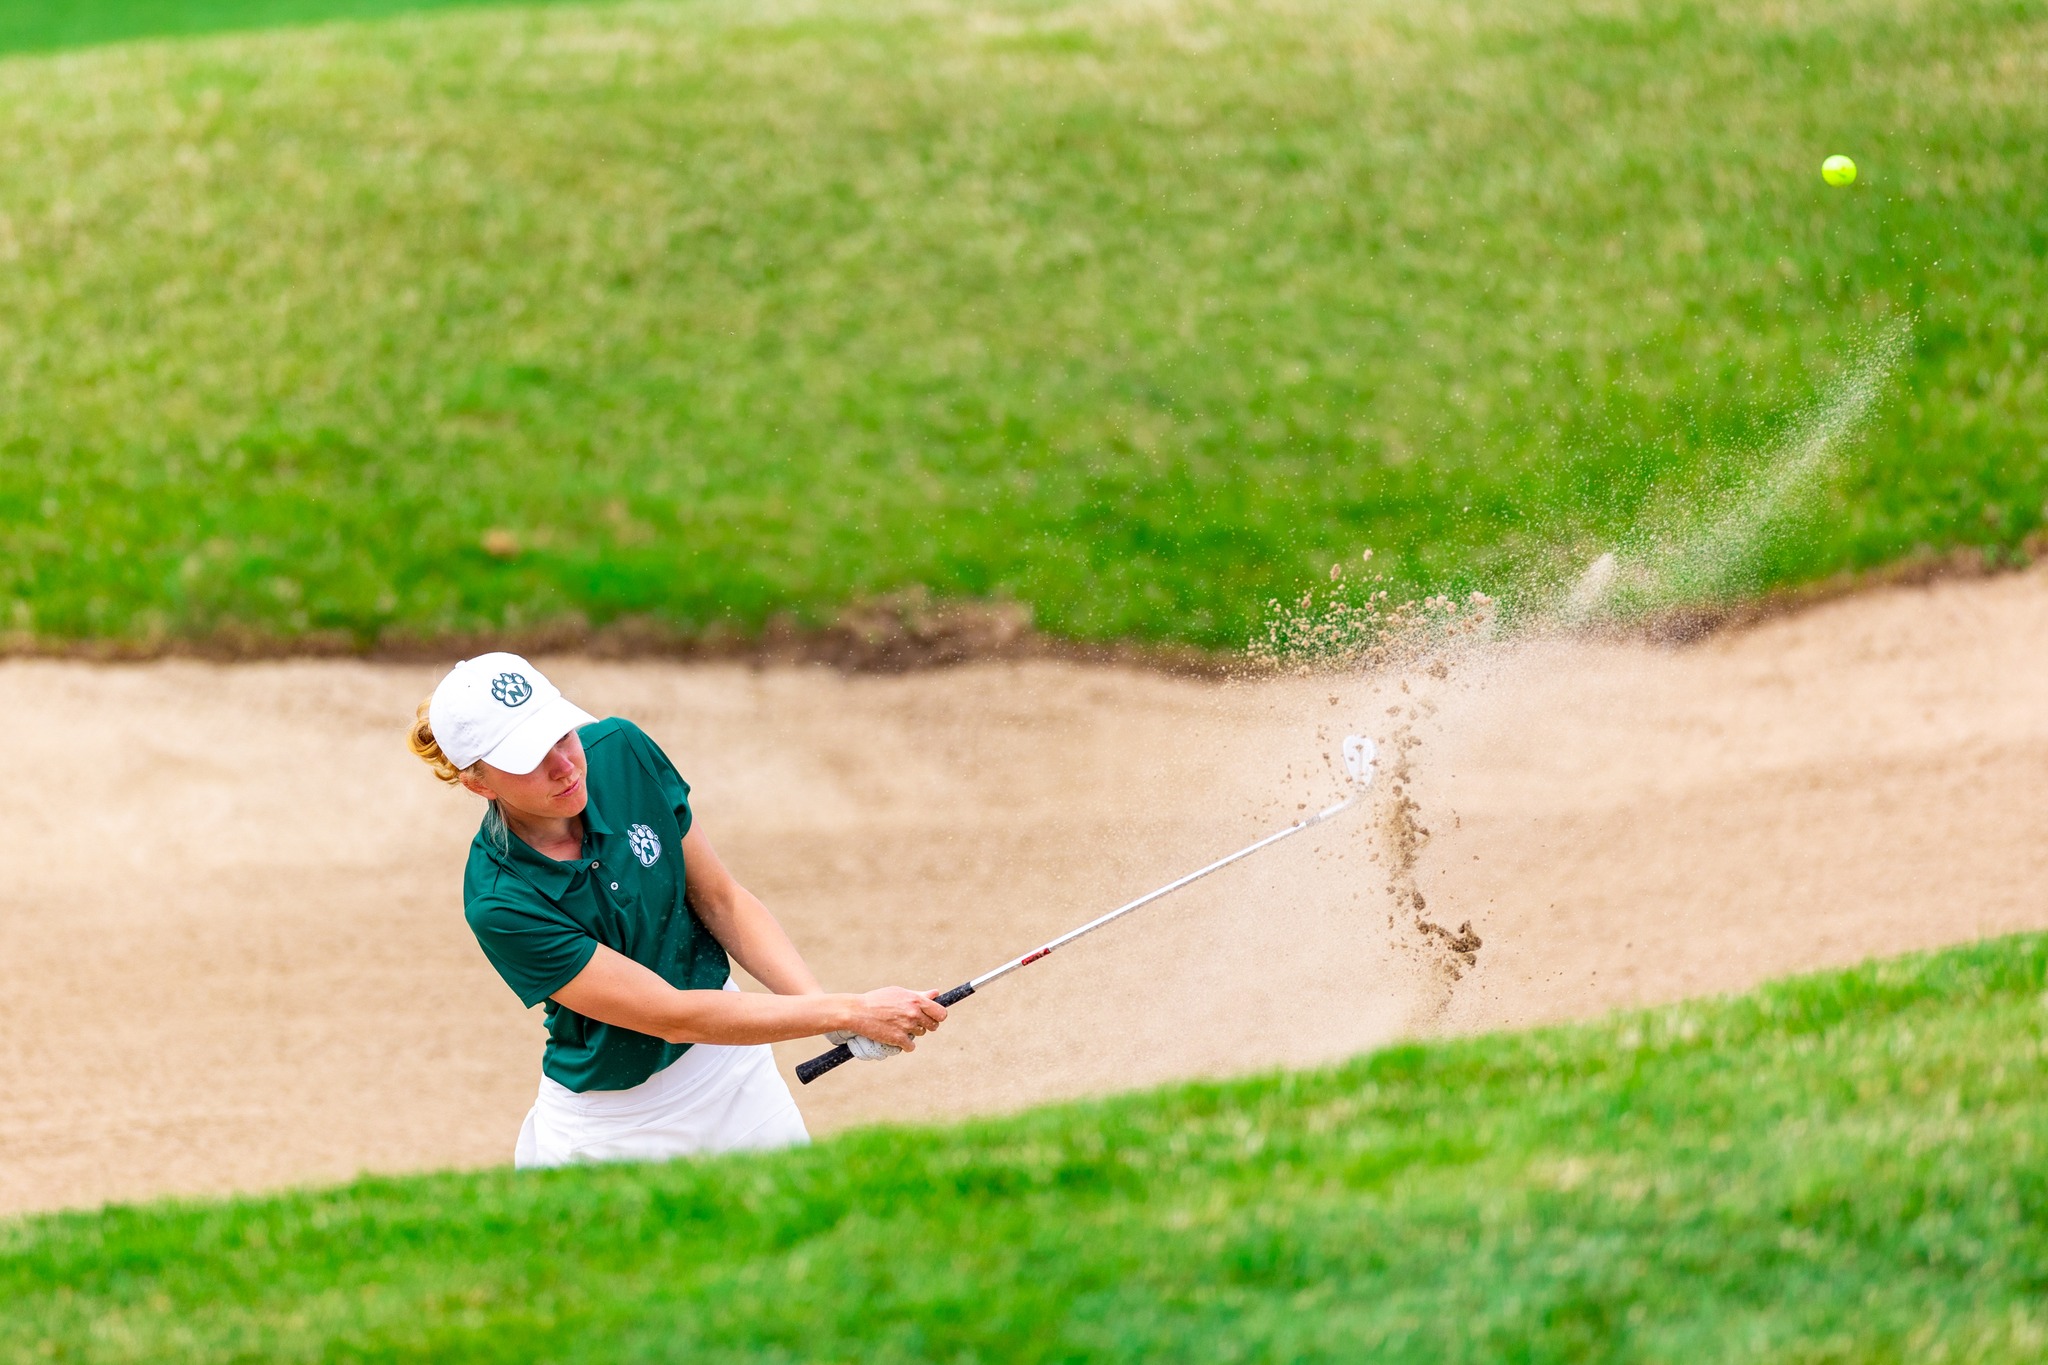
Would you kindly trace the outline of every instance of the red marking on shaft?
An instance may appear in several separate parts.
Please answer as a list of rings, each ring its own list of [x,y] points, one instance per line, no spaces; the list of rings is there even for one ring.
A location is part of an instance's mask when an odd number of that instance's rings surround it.
[[[1029,954],[1021,960],[1019,966],[1028,965],[1047,955],[1053,950],[1049,946]]]

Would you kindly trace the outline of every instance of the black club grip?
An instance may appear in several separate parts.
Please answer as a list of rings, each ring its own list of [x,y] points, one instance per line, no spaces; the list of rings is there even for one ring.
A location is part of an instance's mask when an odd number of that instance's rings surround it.
[[[807,1085],[829,1071],[853,1059],[850,1047],[842,1044],[796,1066],[796,1074],[801,1083]]]
[[[800,1083],[807,1085],[824,1074],[853,1059],[852,1051],[847,1045],[841,1044],[798,1065],[795,1070]],[[949,1007],[975,992],[972,983],[965,983],[934,997],[941,1006]]]

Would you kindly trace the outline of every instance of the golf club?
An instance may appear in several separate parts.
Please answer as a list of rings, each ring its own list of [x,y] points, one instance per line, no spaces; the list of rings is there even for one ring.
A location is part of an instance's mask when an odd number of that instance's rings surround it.
[[[1342,813],[1360,799],[1373,780],[1376,746],[1371,739],[1354,735],[1345,737],[1342,746],[1343,762],[1353,788],[1348,796],[1300,821],[1121,906],[1037,948],[936,997],[939,1004],[949,1007],[998,979],[1042,959],[1055,950],[1219,870]],[[854,1057],[849,1045],[841,1044],[797,1066],[796,1075],[806,1085]]]

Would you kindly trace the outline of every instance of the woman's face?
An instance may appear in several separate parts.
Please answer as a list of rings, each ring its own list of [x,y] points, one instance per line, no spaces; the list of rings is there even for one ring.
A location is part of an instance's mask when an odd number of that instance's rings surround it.
[[[477,794],[497,800],[507,811],[532,819],[570,818],[581,813],[587,804],[586,757],[578,735],[572,730],[553,746],[535,769],[525,774],[509,774],[486,763],[479,763],[477,774],[462,774],[463,784]]]

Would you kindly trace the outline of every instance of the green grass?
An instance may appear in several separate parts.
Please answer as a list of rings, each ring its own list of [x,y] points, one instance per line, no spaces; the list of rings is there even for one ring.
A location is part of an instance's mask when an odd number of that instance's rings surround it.
[[[141,37],[180,36],[338,20],[363,19],[442,8],[492,3],[488,0],[0,0],[0,53],[33,52],[116,42]]]
[[[367,1180],[339,1189],[212,1204],[165,1204],[0,1223],[0,1355],[30,1361],[508,1361],[943,1360],[1589,1362],[2040,1360],[2048,1342],[2048,939],[2033,935],[1777,984],[1750,995],[1554,1030],[1395,1048],[1328,1071],[1181,1087],[947,1128],[860,1130],[796,1153],[663,1166]]]
[[[0,631],[55,642],[250,632],[355,641],[644,616],[680,632],[829,617],[845,602],[921,584],[944,596],[1022,598],[1057,633],[1241,647],[1267,609],[1370,546],[1394,589],[1513,588],[1751,478],[1878,330],[1909,318],[1909,350],[1830,478],[1702,590],[1733,594],[1962,545],[2010,556],[2042,522],[2048,447],[2048,11],[2024,0],[1393,3],[1000,0],[698,2],[471,10],[0,61]],[[1836,149],[1859,158],[1859,185],[1830,191],[1817,168]]]

